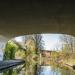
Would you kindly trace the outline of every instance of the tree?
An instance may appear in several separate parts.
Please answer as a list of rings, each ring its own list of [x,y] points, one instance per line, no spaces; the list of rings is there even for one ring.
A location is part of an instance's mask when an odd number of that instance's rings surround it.
[[[18,47],[13,41],[9,40],[6,45],[5,47],[4,60],[8,60],[15,59],[15,53],[18,48]],[[14,74],[14,72],[12,68],[11,70],[4,72],[3,75],[10,75]]]
[[[26,63],[25,67],[27,68],[25,70],[26,74],[28,69],[30,71],[35,69],[31,69],[36,66],[37,61],[37,57],[39,57],[38,52],[42,49],[43,49],[42,35],[40,34],[35,34],[33,35],[27,35],[25,36],[25,40],[26,54]],[[30,63],[30,61],[31,61],[31,62]],[[31,67],[31,68],[30,69],[30,67]]]
[[[43,50],[44,48],[43,44],[44,46],[44,41],[42,39],[42,35],[40,34],[34,34],[32,35],[26,35],[25,38],[25,43],[26,47],[28,45],[26,44],[28,40],[30,40],[34,41],[35,44],[34,44],[36,52],[37,54],[39,50]]]
[[[74,37],[70,35],[61,35],[60,40],[60,42],[63,42],[62,46],[62,50],[65,52],[73,52],[71,53],[75,52],[75,37]]]
[[[42,39],[42,34],[36,34],[35,36],[34,34],[36,45],[36,50],[38,50],[38,53],[39,51],[44,49],[44,41]]]
[[[15,59],[15,53],[18,48],[18,47],[13,41],[9,40],[6,45],[5,47],[4,60]]]
[[[19,44],[14,42],[15,41],[9,40],[6,45],[5,48],[4,56],[4,60],[8,60],[15,59],[16,53],[18,56],[16,57],[19,57],[23,59],[25,56],[25,52],[24,54],[25,51],[21,49],[23,49]],[[3,75],[17,75],[17,69],[16,67],[16,72],[14,69],[10,69],[10,70],[4,72]],[[20,57],[19,55],[20,52]]]

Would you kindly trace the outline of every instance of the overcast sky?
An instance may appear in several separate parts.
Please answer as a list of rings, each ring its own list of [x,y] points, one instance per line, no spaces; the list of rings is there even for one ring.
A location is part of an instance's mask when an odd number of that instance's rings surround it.
[[[60,37],[60,34],[42,34],[42,39],[44,42],[44,49],[47,50],[52,50],[57,48],[58,46],[59,50],[61,46],[59,45],[61,45],[59,41]],[[24,36],[19,36],[21,37],[17,37],[14,39],[18,42],[23,42],[23,41],[22,37]]]
[[[44,44],[45,50],[53,50],[57,48],[55,47],[59,47],[60,50],[60,44],[59,40],[60,38],[60,34],[43,34],[43,38],[45,45]]]

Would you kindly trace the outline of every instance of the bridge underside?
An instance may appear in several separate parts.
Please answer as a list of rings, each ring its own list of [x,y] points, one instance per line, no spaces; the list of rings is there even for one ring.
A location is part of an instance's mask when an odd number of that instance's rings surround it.
[[[12,3],[10,2],[4,2],[0,4],[0,12],[1,10],[0,15],[0,34],[7,36],[12,37],[28,34],[39,33],[63,33],[73,35],[75,36],[75,5],[74,3],[69,1],[70,2],[63,0],[53,0],[53,2],[47,1],[35,1],[31,0],[33,1],[31,3],[30,0],[28,0],[24,2],[19,2],[21,3],[14,1],[16,2],[12,1]]]

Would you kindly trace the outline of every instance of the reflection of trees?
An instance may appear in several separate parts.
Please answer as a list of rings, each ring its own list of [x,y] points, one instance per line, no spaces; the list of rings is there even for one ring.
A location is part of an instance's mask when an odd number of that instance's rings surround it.
[[[73,70],[67,69],[60,69],[61,75],[75,75],[75,72]]]
[[[7,60],[18,58],[24,59],[25,61],[25,65],[24,66],[19,68],[18,70],[16,67],[16,70],[12,69],[8,71],[5,72],[4,75],[14,75],[12,74],[17,75],[18,73],[17,72],[21,70],[24,75],[35,75],[37,69],[37,65],[36,65],[38,62],[37,57],[38,59],[39,54],[38,56],[38,51],[39,53],[42,48],[43,50],[43,46],[42,35],[38,34],[36,35],[26,35],[25,38],[22,38],[23,40],[24,45],[23,46],[19,43],[17,41],[13,40],[8,41],[5,48],[4,60],[5,60],[9,59]]]

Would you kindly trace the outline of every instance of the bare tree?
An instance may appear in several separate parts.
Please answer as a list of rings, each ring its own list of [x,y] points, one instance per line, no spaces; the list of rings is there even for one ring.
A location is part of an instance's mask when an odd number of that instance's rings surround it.
[[[43,44],[44,46],[44,41],[42,39],[42,35],[41,34],[38,34],[34,35],[36,43],[36,49],[39,50],[43,50],[44,48]]]
[[[69,52],[73,52],[71,53],[75,52],[75,37],[74,37],[70,35],[61,35],[60,39],[61,41],[62,43],[63,41],[62,48],[64,49],[61,49],[66,51],[67,50]]]

